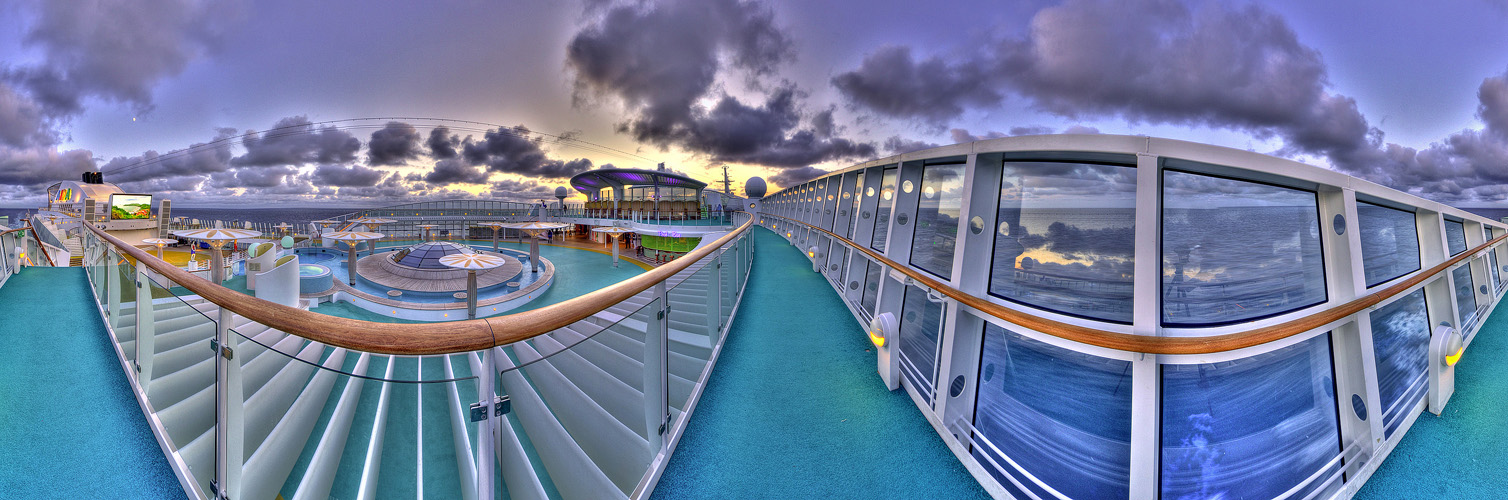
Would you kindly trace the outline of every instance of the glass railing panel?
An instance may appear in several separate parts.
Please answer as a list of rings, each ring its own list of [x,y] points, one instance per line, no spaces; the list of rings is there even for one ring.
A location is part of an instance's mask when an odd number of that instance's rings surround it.
[[[1385,437],[1390,437],[1408,414],[1425,395],[1428,387],[1427,374],[1427,355],[1430,333],[1424,290],[1419,289],[1369,313],[1380,399]]]
[[[240,493],[243,498],[356,498],[364,492],[415,498],[476,498],[476,425],[471,419],[471,405],[477,401],[478,382],[465,356],[385,356],[332,347],[252,323],[234,329],[242,399],[241,442],[243,453]]]
[[[1161,492],[1163,498],[1218,498],[1222,497],[1275,498],[1293,488],[1300,488],[1291,498],[1324,498],[1326,492],[1314,491],[1331,483],[1309,479],[1333,474],[1341,465],[1337,459],[1341,451],[1329,334],[1323,334],[1291,346],[1255,356],[1216,363],[1163,365]]]
[[[872,317],[876,313],[875,308],[879,292],[880,282],[883,278],[885,266],[869,260],[866,257],[863,261],[866,267],[862,295],[860,301],[860,307],[865,314]]]
[[[1050,488],[1070,498],[1125,498],[1129,497],[1132,386],[1130,363],[1081,353],[1043,343],[989,323],[985,326],[973,427],[985,445],[973,447],[972,454],[982,464],[1017,497],[1038,496],[1051,499],[1043,487]]]
[[[708,258],[694,265],[699,267],[692,273],[682,272],[680,282],[671,281],[672,288],[667,291],[667,305],[670,311],[666,316],[666,326],[668,334],[668,364],[672,380],[671,405],[682,410],[690,395],[690,390],[674,390],[678,386],[682,389],[698,381],[708,364],[715,344],[720,339],[722,330],[721,309],[722,295],[718,289],[720,275],[719,258]]]
[[[915,230],[910,258],[911,265],[939,276],[945,281],[950,280],[957,235],[958,221],[961,213],[964,187],[965,164],[949,165],[930,165],[923,168],[920,197],[915,217]]]
[[[129,363],[135,363],[137,353],[134,346],[137,341],[137,323],[138,307],[141,303],[150,308],[150,299],[147,293],[139,293],[147,283],[138,283],[135,266],[125,258],[118,257],[114,272],[117,278],[119,301],[109,316],[110,326],[115,336],[115,340]],[[139,301],[139,294],[143,300]]]
[[[1357,202],[1358,226],[1366,285],[1371,287],[1420,269],[1421,264],[1416,216],[1410,212],[1363,202]]]
[[[901,372],[927,401],[933,401],[937,364],[937,353],[943,324],[944,306],[940,296],[934,301],[927,290],[909,284],[905,290],[900,318],[898,346],[900,355]]]
[[[1447,243],[1447,248],[1451,257],[1467,250],[1464,225],[1461,221],[1445,219],[1444,222],[1444,230]]]
[[[990,270],[989,294],[1011,301],[1069,315],[1122,323],[1131,323],[1135,236],[1135,167],[1121,165],[1051,162],[1013,162],[1004,164],[1000,186],[995,241]]]
[[[136,349],[139,368],[138,379],[147,397],[148,404],[161,423],[170,447],[181,455],[201,491],[209,492],[214,475],[216,412],[215,407],[216,353],[211,344],[216,334],[215,305],[200,301],[191,304],[170,293],[171,282],[153,280],[148,283],[147,292],[151,295],[152,332],[143,331]]]
[[[1477,319],[1477,308],[1475,288],[1471,271],[1471,265],[1468,263],[1455,268],[1451,271],[1457,310],[1460,321],[1459,329],[1464,336]]]
[[[1169,326],[1211,326],[1268,317],[1325,302],[1326,298],[1324,259],[1320,246],[1317,195],[1313,192],[1238,180],[1167,170],[1163,176],[1162,294],[1162,323]]]
[[[678,415],[681,409],[666,407],[667,390],[672,402],[692,387],[672,371],[668,378],[668,388],[660,384],[667,379],[661,357],[678,352],[673,340],[668,349],[660,343],[658,314],[663,304],[650,293],[641,293],[594,316],[542,336],[491,351],[500,372],[497,393],[509,398],[510,411],[498,421],[499,497],[531,497],[541,491],[551,498],[606,498],[627,496],[643,481],[653,458],[663,444],[666,418]]]
[[[727,328],[739,290],[736,280],[735,271],[738,266],[739,248],[736,244],[728,246],[717,258],[717,278],[720,300],[719,323],[720,327],[718,336],[719,342]]]

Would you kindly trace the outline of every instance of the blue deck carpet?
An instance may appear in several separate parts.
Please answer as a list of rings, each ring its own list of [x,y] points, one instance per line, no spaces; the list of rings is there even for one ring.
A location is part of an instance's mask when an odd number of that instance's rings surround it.
[[[1456,367],[1456,390],[1441,417],[1425,411],[1401,440],[1396,448],[1354,498],[1360,500],[1429,498],[1500,499],[1508,495],[1508,423],[1508,313],[1501,307],[1486,321]]]
[[[654,498],[894,498],[917,499],[988,498],[983,490],[948,449],[905,393],[887,391],[876,371],[876,356],[865,334],[823,277],[811,271],[810,261],[795,248],[765,228],[754,228],[755,263],[740,310],[707,388],[680,443],[654,493]]]
[[[0,287],[0,342],[6,355],[0,366],[0,498],[184,498],[184,494],[148,426],[126,380],[95,305],[82,267],[66,268],[27,268]]]

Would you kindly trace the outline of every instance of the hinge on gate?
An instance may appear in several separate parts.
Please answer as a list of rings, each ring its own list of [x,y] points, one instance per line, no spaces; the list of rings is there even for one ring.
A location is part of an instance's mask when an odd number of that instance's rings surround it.
[[[230,348],[219,344],[217,339],[210,339],[210,345],[212,352],[218,353],[226,359],[228,360],[233,359],[233,350]]]
[[[511,412],[511,398],[506,396],[494,396],[493,407],[494,416],[501,416]],[[473,422],[478,422],[489,418],[485,402],[478,402],[470,405],[470,420]]]

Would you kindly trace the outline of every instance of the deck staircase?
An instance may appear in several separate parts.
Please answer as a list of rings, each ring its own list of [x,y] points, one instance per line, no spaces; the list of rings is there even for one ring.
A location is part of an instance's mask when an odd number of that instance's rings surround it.
[[[484,365],[478,353],[414,357],[359,353],[306,340],[234,316],[233,330],[241,336],[233,357],[242,377],[244,445],[238,499],[475,498],[478,425],[470,420],[470,404],[479,400],[477,375]],[[511,408],[493,437],[497,476],[495,488],[503,498],[625,498],[641,486],[662,430],[643,389],[659,372],[645,373],[646,331],[654,327],[659,309],[651,289],[585,320],[540,337],[492,350],[502,373],[497,379],[497,393],[511,399]],[[175,297],[154,286],[150,311],[154,334],[137,360],[136,298],[127,295],[108,317],[122,354],[136,366],[150,406],[176,453],[204,492],[210,491],[215,443],[215,368],[211,342],[219,307],[198,297]],[[668,412],[674,425],[687,407],[710,361],[735,296],[731,285],[719,292],[710,277],[723,268],[710,262],[668,283]],[[122,282],[130,283],[128,266],[121,266]]]

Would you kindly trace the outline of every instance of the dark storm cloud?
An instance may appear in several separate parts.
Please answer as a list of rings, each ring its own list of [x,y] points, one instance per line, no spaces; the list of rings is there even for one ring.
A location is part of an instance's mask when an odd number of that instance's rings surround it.
[[[45,112],[40,105],[31,99],[19,93],[13,87],[0,80],[0,147],[26,148],[52,146],[58,142],[58,134],[53,128]]]
[[[422,177],[423,182],[438,185],[446,185],[454,183],[485,183],[491,173],[476,166],[456,158],[439,160],[432,171]]]
[[[347,196],[369,198],[394,199],[405,197],[410,193],[410,188],[404,182],[400,173],[394,172],[389,174],[377,185],[365,187],[340,187],[338,195],[342,197]]]
[[[1206,3],[1194,9],[1177,0],[1073,0],[1039,11],[1032,20],[1028,35],[984,45],[974,54],[951,61],[933,57],[919,63],[903,48],[886,48],[868,56],[858,69],[834,77],[833,83],[853,105],[879,113],[939,125],[958,118],[968,105],[989,106],[999,101],[972,86],[1020,95],[1042,110],[1068,118],[1117,117],[1136,122],[1235,129],[1284,139],[1286,154],[1322,154],[1344,169],[1370,161],[1380,143],[1380,133],[1370,127],[1350,97],[1327,93],[1327,70],[1318,52],[1302,44],[1284,19],[1261,6]]]
[[[241,141],[246,153],[231,160],[231,164],[237,166],[265,166],[298,165],[313,163],[349,163],[354,161],[361,147],[361,141],[347,132],[331,126],[316,127],[304,115],[280,119],[271,129],[262,133],[249,132]]]
[[[883,142],[881,147],[891,155],[901,154],[933,148],[942,146],[939,144],[905,138],[897,135],[888,138]]]
[[[726,64],[753,77],[772,74],[778,65],[794,56],[790,37],[775,25],[773,13],[759,2],[728,0],[672,0],[656,4],[638,3],[588,11],[594,21],[573,37],[567,49],[567,66],[574,72],[577,104],[597,95],[618,100],[628,109],[629,117],[616,128],[638,141],[664,148],[678,146],[691,152],[710,156],[712,161],[745,163],[779,167],[798,167],[831,160],[873,155],[873,145],[836,137],[830,110],[815,114],[811,129],[797,129],[804,113],[799,104],[802,97],[789,83],[764,92],[764,104],[748,104],[712,88]],[[697,104],[708,97],[716,101],[709,109]]]
[[[461,156],[470,165],[486,165],[488,172],[511,173],[527,177],[546,178],[565,178],[590,170],[593,162],[584,158],[567,161],[553,159],[541,148],[542,138],[531,134],[528,128],[520,126],[486,131],[481,141],[474,141],[469,137],[462,143]]]
[[[494,199],[513,201],[532,202],[542,199],[554,199],[554,188],[531,180],[519,180],[506,179],[499,181],[490,184],[490,197]],[[574,190],[571,194],[575,194]]]
[[[783,188],[802,183],[819,177],[828,173],[828,171],[813,167],[806,166],[804,167],[788,168],[780,171],[775,175],[768,178],[768,181],[776,187]]]
[[[450,129],[442,125],[434,127],[430,132],[425,144],[429,151],[431,156],[437,159],[447,159],[457,157],[458,153],[457,148],[460,143],[459,137],[450,134]]]
[[[384,174],[382,170],[355,165],[348,167],[332,164],[321,164],[311,174],[312,183],[322,186],[349,187],[367,187],[374,186],[383,179]]]
[[[856,70],[833,77],[831,83],[851,101],[866,108],[888,116],[918,119],[939,127],[959,116],[969,107],[991,107],[999,104],[1003,98],[986,66],[968,63],[951,63],[934,56],[918,63],[914,60],[909,47],[886,46],[867,56]]]
[[[90,97],[131,104],[139,110],[151,109],[152,88],[164,79],[181,73],[189,62],[203,54],[216,43],[221,34],[239,15],[239,1],[209,2],[162,0],[50,0],[39,3],[34,22],[26,33],[22,44],[42,49],[47,61],[45,66],[13,68],[6,77],[27,87],[35,99],[54,114],[71,115],[83,110],[83,99]]]
[[[82,172],[94,170],[95,163],[90,152],[82,149],[59,151],[53,148],[34,148],[16,149],[0,147],[0,184],[36,187],[64,180],[78,180]]]
[[[288,166],[277,166],[265,168],[245,168],[211,174],[209,179],[211,187],[224,188],[271,188],[283,185],[285,180],[289,180],[298,175],[298,169]]]
[[[194,192],[199,191],[203,184],[210,177],[203,175],[189,175],[185,176],[166,177],[130,182],[124,182],[116,184],[125,192],[142,193]]]
[[[386,124],[383,128],[373,132],[368,143],[368,164],[373,166],[382,165],[404,165],[407,161],[416,159],[421,152],[420,145],[422,138],[418,131],[410,124],[393,121]]]
[[[108,182],[132,182],[165,177],[194,176],[229,171],[232,154],[232,137],[238,134],[235,129],[221,128],[213,139],[204,143],[196,143],[186,149],[161,154],[150,150],[139,156],[113,158],[100,168]]]

